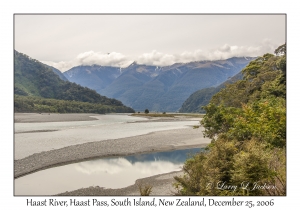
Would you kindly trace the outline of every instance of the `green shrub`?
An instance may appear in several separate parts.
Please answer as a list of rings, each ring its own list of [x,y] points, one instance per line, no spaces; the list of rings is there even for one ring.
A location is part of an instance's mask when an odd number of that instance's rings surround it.
[[[139,189],[141,197],[142,196],[149,196],[151,194],[152,190],[152,186],[147,184],[144,186],[143,186],[141,182],[140,184],[138,184]]]

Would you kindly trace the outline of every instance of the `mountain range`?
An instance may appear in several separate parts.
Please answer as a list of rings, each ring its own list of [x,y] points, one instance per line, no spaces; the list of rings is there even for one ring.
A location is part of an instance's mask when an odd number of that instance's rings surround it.
[[[68,81],[60,71],[52,67],[46,65],[24,54],[14,51],[14,82],[15,104],[15,111],[36,111],[55,110],[55,112],[84,112],[89,110],[93,112],[101,113],[112,112],[134,112],[134,110],[128,107],[125,107],[119,100],[108,98],[99,94],[94,90],[79,85]]]
[[[74,67],[62,74],[70,81],[92,89],[102,95],[120,100],[125,105],[131,107],[137,111],[142,111],[147,108],[151,111],[160,111],[174,112],[178,111],[189,96],[196,91],[206,88],[215,87],[221,84],[231,77],[240,72],[253,58],[249,57],[234,57],[226,60],[208,61],[201,61],[185,63],[176,63],[172,65],[162,67],[138,64],[135,62],[125,68],[113,67],[94,65],[89,66],[85,65]]]

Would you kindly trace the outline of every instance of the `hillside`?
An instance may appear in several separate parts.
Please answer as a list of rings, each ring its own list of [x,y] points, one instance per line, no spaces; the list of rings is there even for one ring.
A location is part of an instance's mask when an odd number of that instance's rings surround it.
[[[183,167],[184,175],[175,177],[177,189],[177,195],[186,196],[286,196],[286,140],[286,43],[277,48],[273,54],[268,53],[261,56],[250,62],[242,71],[243,77],[242,79],[228,85],[213,96],[208,105],[204,107],[206,113],[200,123],[204,128],[204,136],[212,140],[210,144],[206,147],[205,152],[201,152],[187,160]],[[220,180],[228,186],[237,186],[247,180],[245,187],[235,189],[207,187],[207,183],[216,183],[216,180]],[[264,186],[270,187],[258,187],[257,183],[264,183]]]
[[[197,91],[192,94],[183,104],[179,111],[181,113],[203,113],[206,111],[201,107],[207,105],[213,96],[223,88],[225,88],[227,84],[230,84],[242,79],[243,75],[240,71],[238,74],[231,78],[226,81],[220,85],[216,87],[205,88]]]
[[[119,68],[113,67],[104,67],[97,65],[94,65],[90,66],[79,66],[71,68],[69,71],[63,73],[63,74],[69,81],[74,82],[81,85],[85,87],[88,87],[92,89],[97,91],[101,90],[107,86],[107,85],[111,84],[114,79],[120,75],[120,71]]]
[[[239,58],[235,57],[226,60],[210,61],[204,61],[185,63],[177,63],[170,66],[161,67],[153,66],[141,65],[134,62],[129,66],[122,69],[115,67],[109,67],[93,65],[94,66],[81,66],[75,67],[63,73],[68,80],[95,90],[102,95],[109,97],[115,98],[121,101],[126,105],[140,111],[144,110],[147,108],[151,111],[164,111],[173,112],[178,111],[185,100],[194,92],[200,89],[217,86],[236,74],[242,70],[253,58]]]
[[[59,78],[65,81],[69,81],[68,80],[61,71],[51,66],[49,66],[45,64],[44,65],[50,68],[50,70],[51,68],[53,72],[59,76]]]
[[[64,78],[53,71],[56,70],[38,61],[33,59],[26,55],[15,51],[14,56],[14,93],[18,95],[30,97],[30,99],[37,98],[55,99],[62,100],[83,102],[101,105],[114,106],[124,107],[129,112],[135,112],[130,108],[126,107],[119,101],[115,99],[111,99],[104,96],[99,95],[96,91],[90,89],[61,79],[60,77]],[[20,99],[19,96],[15,101]],[[22,96],[21,98],[25,100]]]

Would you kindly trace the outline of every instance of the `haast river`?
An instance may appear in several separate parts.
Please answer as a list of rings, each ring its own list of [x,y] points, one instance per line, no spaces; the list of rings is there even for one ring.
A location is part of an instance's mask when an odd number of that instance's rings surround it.
[[[201,150],[198,148],[192,149],[178,150],[166,152],[159,152],[147,154],[141,154],[133,156],[120,157],[116,158],[106,158],[90,160],[47,169],[40,171],[15,179],[15,195],[53,195],[64,192],[92,186],[96,186],[113,189],[126,187],[132,185],[138,179],[160,174],[181,170],[182,167],[185,160],[193,154]]]
[[[154,122],[145,118],[116,114],[110,114],[106,115],[100,115],[94,116],[98,120],[88,121],[62,122],[23,123],[15,123],[15,133],[14,137],[15,155],[15,159],[21,159],[36,153],[58,149],[69,146],[91,142],[122,138],[141,135],[153,132],[186,128],[189,126],[199,125],[199,121],[190,121],[192,120],[180,121]]]
[[[64,165],[43,170],[15,179],[15,195],[53,195],[82,188],[93,186],[97,186],[107,188],[122,188],[132,185],[138,179],[180,170],[189,154],[199,151],[199,149],[178,150],[166,152],[160,152],[123,157],[103,158]],[[68,146],[100,141],[117,139],[142,135],[153,132],[173,130],[188,128],[195,125],[199,125],[199,119],[161,120],[150,120],[146,118],[129,116],[125,114],[108,114],[106,115],[90,115],[97,120],[87,121],[53,122],[21,123],[15,123],[14,148],[15,160],[23,159],[33,154],[63,148]]]

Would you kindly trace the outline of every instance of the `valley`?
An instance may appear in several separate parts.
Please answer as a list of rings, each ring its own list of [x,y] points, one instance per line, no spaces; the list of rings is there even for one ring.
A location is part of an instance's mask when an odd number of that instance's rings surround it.
[[[179,110],[186,99],[194,92],[201,89],[217,86],[241,71],[253,58],[247,57],[235,57],[225,60],[192,62],[188,63],[177,63],[170,66],[159,67],[155,66],[142,65],[135,62],[125,68],[93,65],[91,66],[81,66],[75,67],[63,73],[66,78],[70,81],[95,90],[102,95],[120,100],[124,104],[132,108],[137,111],[144,111],[146,108],[153,112],[175,112]]]

